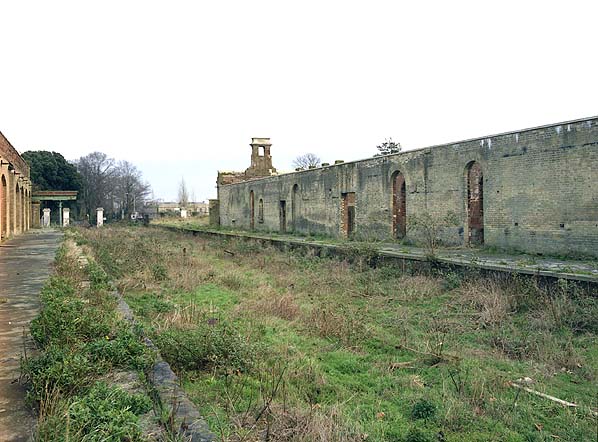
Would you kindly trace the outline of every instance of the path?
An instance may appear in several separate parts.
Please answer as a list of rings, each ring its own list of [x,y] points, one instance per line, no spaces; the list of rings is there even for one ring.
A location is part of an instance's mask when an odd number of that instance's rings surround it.
[[[51,266],[62,235],[59,231],[32,231],[0,245],[0,442],[16,442],[27,441],[32,434],[34,418],[25,403],[25,391],[18,381],[20,374],[19,363],[24,346],[23,333],[31,319],[35,317],[39,309],[39,292],[52,271]],[[27,347],[32,348],[31,342],[27,342]]]

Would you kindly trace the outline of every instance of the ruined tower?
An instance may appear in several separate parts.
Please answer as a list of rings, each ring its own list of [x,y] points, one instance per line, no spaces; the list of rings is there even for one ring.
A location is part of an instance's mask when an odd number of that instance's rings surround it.
[[[265,177],[276,174],[276,170],[272,164],[272,159],[270,151],[272,145],[269,138],[252,138],[252,142],[250,145],[252,149],[251,158],[251,165],[245,172],[246,178]]]

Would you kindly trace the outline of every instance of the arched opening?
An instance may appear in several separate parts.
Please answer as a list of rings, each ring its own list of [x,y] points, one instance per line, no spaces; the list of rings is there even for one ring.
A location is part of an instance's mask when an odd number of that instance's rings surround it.
[[[249,203],[250,209],[250,229],[252,229],[253,230],[255,226],[255,222],[254,218],[255,214],[254,199],[254,194],[253,190],[251,191],[250,192],[250,199]]]
[[[18,183],[15,187],[15,232],[17,233],[21,231],[21,214],[22,206],[21,201],[22,203],[21,192]]]
[[[263,199],[260,198],[258,204],[258,223],[264,224],[264,208]]]
[[[483,208],[483,173],[480,165],[476,162],[471,162],[467,168],[467,209],[468,231],[468,243],[471,245],[480,245],[484,243],[484,231]]]
[[[1,237],[5,239],[8,235],[8,215],[7,192],[7,183],[6,178],[3,174],[1,177],[0,190],[0,211]]]
[[[394,238],[400,239],[405,237],[406,233],[406,186],[405,179],[402,173],[395,171],[392,176],[392,233]]]
[[[25,196],[26,190],[22,188],[21,191],[21,218],[20,222],[21,226],[21,230],[22,232],[26,231],[26,198]]]
[[[292,198],[291,203],[292,205],[291,210],[291,214],[292,220],[291,220],[293,232],[297,232],[298,222],[297,218],[299,213],[299,206],[298,208],[299,201],[298,196],[299,188],[297,184],[294,184],[292,191]]]

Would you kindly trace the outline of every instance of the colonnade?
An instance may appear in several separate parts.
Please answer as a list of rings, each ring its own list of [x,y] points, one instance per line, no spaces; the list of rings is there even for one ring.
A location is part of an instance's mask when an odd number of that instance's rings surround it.
[[[3,240],[11,236],[20,234],[30,229],[32,223],[30,170],[27,164],[0,132],[0,240]]]

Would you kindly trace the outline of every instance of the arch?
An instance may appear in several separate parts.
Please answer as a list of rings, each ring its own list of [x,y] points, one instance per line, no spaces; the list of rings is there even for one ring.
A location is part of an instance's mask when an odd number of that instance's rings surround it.
[[[15,226],[14,232],[18,234],[21,230],[21,215],[22,205],[21,190],[18,184],[18,182],[15,186],[15,223],[14,228]]]
[[[250,199],[249,203],[250,213],[250,229],[254,230],[255,224],[255,220],[254,215],[255,217],[254,197],[254,192],[252,189],[250,192]]]
[[[30,212],[31,208],[30,199],[30,190],[26,188],[25,197],[25,205],[24,218],[24,222],[25,230],[29,230],[30,226]]]
[[[297,232],[298,222],[297,218],[299,213],[299,206],[298,208],[299,200],[298,196],[299,190],[298,184],[295,184],[292,189],[291,208],[291,223],[293,232]]]
[[[26,199],[25,197],[26,191],[22,186],[21,188],[21,207],[20,220],[20,224],[21,232],[25,232],[26,230],[26,216],[25,218],[26,210]]]
[[[7,181],[5,175],[2,174],[0,181],[0,223],[1,227],[0,234],[1,238],[6,238],[8,235],[8,200],[7,202],[8,197],[7,193],[8,193]]]
[[[484,243],[484,219],[483,196],[483,173],[480,163],[473,161],[467,164],[466,171],[467,190],[466,194],[467,198],[466,204],[467,210],[467,222],[468,232],[467,241],[469,245],[480,245]]]
[[[392,232],[393,238],[401,239],[405,237],[406,233],[406,183],[404,175],[400,171],[396,171],[391,175],[392,189],[392,202],[391,206],[392,210]]]
[[[258,202],[258,223],[264,223],[264,207],[263,200],[261,197]]]

